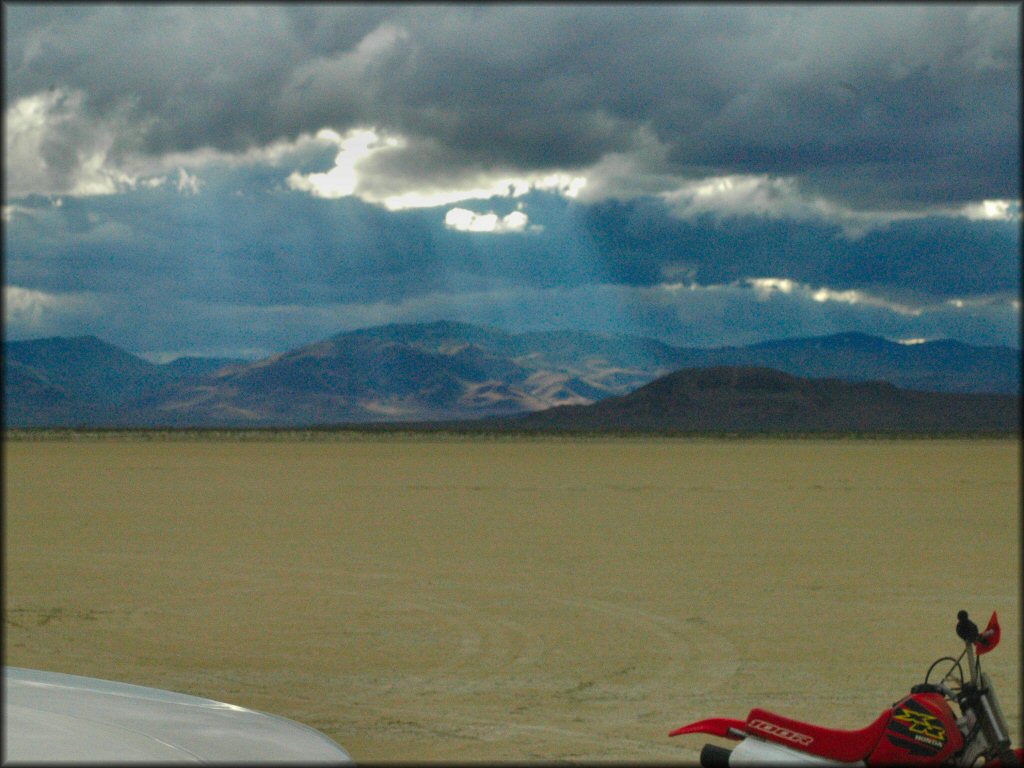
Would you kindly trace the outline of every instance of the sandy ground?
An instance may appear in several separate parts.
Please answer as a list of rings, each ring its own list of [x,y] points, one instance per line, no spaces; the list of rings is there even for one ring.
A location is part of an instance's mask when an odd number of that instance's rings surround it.
[[[54,440],[5,442],[5,657],[8,664],[116,679],[197,694],[283,715],[319,728],[364,761],[695,760],[704,737],[666,738],[669,729],[708,715],[743,717],[755,705],[836,728],[861,728],[920,680],[933,659],[960,650],[953,630],[957,608],[967,608],[982,625],[996,608],[1003,626],[1002,645],[985,659],[1015,730],[1019,723],[1019,443],[1014,440],[711,440],[380,438],[355,436],[339,440],[231,441]]]

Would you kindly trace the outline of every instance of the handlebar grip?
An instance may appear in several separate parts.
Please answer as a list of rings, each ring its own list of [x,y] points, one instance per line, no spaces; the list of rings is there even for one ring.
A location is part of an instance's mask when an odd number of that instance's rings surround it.
[[[961,609],[957,615],[956,635],[967,643],[976,642],[980,634],[977,625],[969,619],[967,611]]]

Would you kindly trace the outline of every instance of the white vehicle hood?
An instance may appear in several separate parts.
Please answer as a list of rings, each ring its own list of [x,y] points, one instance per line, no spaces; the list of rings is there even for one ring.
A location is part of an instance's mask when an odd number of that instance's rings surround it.
[[[4,668],[3,762],[242,762],[352,763],[349,754],[322,733],[293,721],[221,702],[153,688],[72,675],[9,667]]]

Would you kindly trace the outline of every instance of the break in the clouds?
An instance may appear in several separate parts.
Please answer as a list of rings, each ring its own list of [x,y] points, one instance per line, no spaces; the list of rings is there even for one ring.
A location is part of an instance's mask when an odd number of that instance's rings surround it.
[[[5,4],[5,317],[8,336],[95,333],[143,354],[271,352],[364,324],[446,318],[495,323],[507,328],[570,327],[655,336],[671,343],[711,345],[854,329],[895,338],[936,338],[1018,345],[1020,244],[1019,5],[225,5],[49,5]]]

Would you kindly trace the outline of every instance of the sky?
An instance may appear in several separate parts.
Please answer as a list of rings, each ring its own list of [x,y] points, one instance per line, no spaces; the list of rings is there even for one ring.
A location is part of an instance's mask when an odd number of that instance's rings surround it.
[[[858,330],[905,343],[944,338],[985,345],[1020,346],[1020,4],[594,4],[25,4],[4,3],[4,333],[6,340],[90,334],[159,363],[185,354],[260,358],[353,329],[393,322],[466,321],[513,331],[566,328],[655,338],[677,346],[709,347]]]

